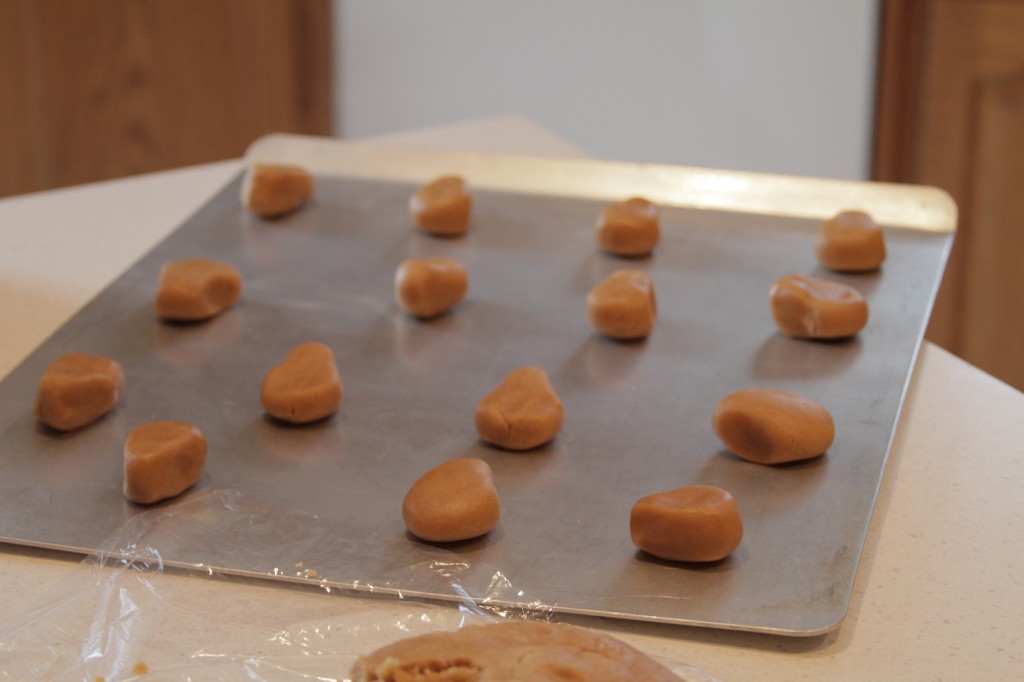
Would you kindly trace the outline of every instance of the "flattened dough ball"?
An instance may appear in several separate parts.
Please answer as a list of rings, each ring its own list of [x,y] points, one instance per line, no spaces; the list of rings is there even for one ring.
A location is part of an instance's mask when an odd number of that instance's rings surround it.
[[[228,263],[209,259],[195,258],[168,262],[161,269],[154,306],[158,318],[171,321],[200,321],[214,317],[232,306],[240,297],[242,290],[242,278],[238,270]]]
[[[630,513],[630,532],[634,545],[653,556],[672,561],[695,562],[718,561],[730,555],[739,545],[743,536],[743,524],[736,501],[730,493],[716,486],[694,485],[646,496],[635,503]]]
[[[81,353],[71,353],[60,358],[49,365],[40,379],[33,412],[39,421],[56,430],[69,431],[80,428],[102,417],[118,403],[123,393],[124,385],[124,371],[120,364],[108,358]]]
[[[500,504],[490,466],[482,460],[474,458],[460,458],[444,462],[428,471],[413,484],[404,498],[402,508],[403,519],[410,532],[421,539],[432,542],[450,542],[474,538],[490,532],[500,520]]]
[[[438,236],[460,236],[468,230],[472,208],[472,197],[467,184],[461,176],[449,175],[437,178],[421,187],[409,200],[409,211],[415,225],[426,233]]]
[[[525,450],[537,447],[553,439],[561,429],[564,418],[564,408],[544,371],[538,367],[526,366],[512,371],[496,389],[482,399],[476,409],[475,422],[478,433],[481,439],[496,446],[510,450]]]
[[[818,402],[794,392],[770,389],[754,388],[733,392],[718,402],[712,414],[712,428],[728,449],[743,458],[757,463],[773,465],[816,457],[824,453],[833,443],[835,435],[834,421],[828,410]]]
[[[305,168],[294,165],[256,163],[248,169],[242,184],[241,201],[244,207],[253,213],[265,218],[279,217],[297,210],[312,196],[314,189],[313,177]]]
[[[821,264],[831,270],[841,272],[864,272],[876,270],[881,267],[886,257],[886,249],[883,231],[870,215],[862,211],[843,211],[827,221],[820,227],[815,240],[815,254]]]
[[[207,454],[207,443],[202,433],[191,423],[162,421],[143,424],[134,428],[129,434],[124,447],[124,496],[131,501],[141,504],[150,504],[179,495],[197,482],[203,473]]]
[[[623,269],[614,272],[594,287],[589,293],[586,300],[588,316],[593,327],[598,331],[611,338],[625,341],[645,338],[651,333],[657,313],[657,303],[653,283],[649,275],[645,271]]]
[[[434,632],[397,641],[359,658],[351,670],[353,682],[626,682],[681,682],[671,671],[636,649],[610,636],[571,625],[517,620],[466,626],[452,632]]]
[[[640,196],[608,205],[597,220],[596,231],[597,243],[602,250],[615,255],[629,257],[637,257],[649,255],[660,241],[660,225],[657,205]]]
[[[795,274],[791,274],[781,278],[774,283],[769,293],[769,300],[773,317],[780,331],[795,338],[812,339],[839,339],[854,336],[867,324],[869,311],[867,302],[858,290],[842,283]]]
[[[261,404],[267,413],[283,421],[298,424],[314,422],[332,415],[340,406],[344,394],[333,351],[323,343],[307,342],[295,346],[282,362],[271,369],[265,376],[261,389]]]
[[[409,259],[402,262],[396,272],[395,282],[396,300],[401,307],[413,316],[423,319],[427,319],[440,315],[458,304],[464,297],[468,289],[468,276],[464,267],[456,260],[444,258],[425,258],[421,259]]]

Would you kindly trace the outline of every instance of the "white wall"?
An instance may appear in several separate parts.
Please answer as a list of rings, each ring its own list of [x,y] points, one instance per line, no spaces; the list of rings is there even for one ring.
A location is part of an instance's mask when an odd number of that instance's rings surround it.
[[[856,179],[868,176],[878,0],[479,0],[335,0],[336,134],[347,137],[382,133],[485,116],[521,113],[597,157]]]

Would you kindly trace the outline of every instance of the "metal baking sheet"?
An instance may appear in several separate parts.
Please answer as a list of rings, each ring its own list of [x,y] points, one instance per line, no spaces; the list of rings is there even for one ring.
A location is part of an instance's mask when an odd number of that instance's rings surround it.
[[[211,443],[206,474],[193,490],[158,508],[169,511],[147,537],[167,565],[451,600],[460,589],[481,600],[574,613],[794,635],[818,634],[839,625],[846,611],[866,532],[905,392],[952,237],[956,209],[936,190],[586,161],[553,160],[372,148],[318,139],[278,137],[256,146],[251,157],[304,163],[318,172],[316,197],[305,209],[283,219],[263,222],[240,208],[237,179],[76,315],[0,383],[0,540],[90,553],[148,511],[122,498],[121,445],[133,425],[161,419],[192,421]],[[723,395],[751,385],[794,390],[823,402],[835,417],[838,438],[825,456],[803,463],[772,468],[749,463],[725,452],[710,428],[711,410]],[[731,558],[709,565],[672,564],[648,557],[631,546],[627,522],[632,503],[646,494],[694,483],[716,484],[733,492],[745,520],[745,539]],[[401,497],[420,474],[445,459],[479,456],[492,466],[504,510],[499,527],[481,539],[442,547],[419,542],[406,533],[400,514]],[[503,452],[478,442],[473,425],[474,405],[511,370],[527,363],[545,368],[566,408],[566,425],[553,443],[526,453]],[[126,367],[126,397],[100,423],[61,436],[38,426],[31,413],[37,381],[48,363],[72,350],[112,356]],[[868,327],[846,343],[816,343],[782,337],[772,322],[766,296],[772,281],[792,271],[845,281],[863,292],[872,307]],[[257,395],[263,375],[296,343],[319,340],[335,349],[346,393],[337,416],[307,427],[284,427],[263,416]],[[169,260],[199,256],[223,259],[238,267],[246,282],[241,303],[207,324],[171,325],[154,319],[152,304],[159,268]],[[644,343],[615,343],[589,328],[583,300],[592,285],[622,266],[649,270],[655,282],[660,312],[653,334]],[[854,206],[876,211],[886,228],[889,259],[878,273],[843,277],[818,270],[810,244],[821,217]],[[470,295],[452,313],[425,323],[402,314],[393,301],[393,272],[404,258],[441,255],[461,260],[470,272]],[[653,258],[624,261],[596,251],[591,230],[606,200],[640,192],[662,203],[663,241]],[[462,239],[437,239],[411,230],[405,204],[418,182],[449,171],[464,172],[476,189],[472,230]],[[223,493],[228,503],[189,510],[190,503]]]

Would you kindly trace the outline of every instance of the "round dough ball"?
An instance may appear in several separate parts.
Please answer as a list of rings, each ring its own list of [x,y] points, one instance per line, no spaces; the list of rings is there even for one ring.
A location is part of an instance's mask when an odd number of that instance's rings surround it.
[[[240,297],[243,284],[241,275],[238,270],[228,263],[211,259],[195,258],[168,262],[161,269],[154,305],[157,316],[164,320],[190,322],[202,321],[214,317],[232,306]]]
[[[883,233],[880,227],[869,214],[862,211],[849,210],[839,213],[821,226],[815,240],[815,254],[822,265],[831,270],[841,272],[865,272],[879,269],[886,258],[886,247]]]
[[[260,395],[261,405],[268,414],[283,421],[295,424],[305,424],[327,418],[339,410],[344,392],[333,351],[323,343],[307,342],[295,346],[282,362],[270,369],[265,376],[261,386]]]
[[[743,536],[743,523],[735,500],[729,492],[715,486],[693,485],[646,496],[635,503],[630,513],[630,530],[633,543],[639,548],[654,556],[671,561],[698,562],[718,561],[730,555],[739,545]]]
[[[404,498],[402,508],[403,520],[411,533],[423,540],[431,542],[451,542],[474,538],[490,532],[500,520],[500,503],[490,466],[484,461],[476,458],[459,458],[444,462],[425,473],[411,487]]]
[[[652,279],[645,271],[623,269],[615,271],[595,286],[587,295],[586,304],[589,320],[594,329],[611,338],[622,341],[631,341],[646,338],[652,332],[657,313],[657,301]]]
[[[120,364],[108,358],[81,353],[70,353],[51,363],[40,379],[34,407],[35,415],[41,423],[60,431],[72,431],[95,421],[114,408],[124,392],[124,370]]]
[[[143,424],[134,428],[129,434],[124,447],[124,476],[123,493],[127,499],[140,504],[150,504],[179,495],[197,482],[203,473],[207,454],[207,442],[199,429],[190,423],[162,421]]]
[[[426,184],[409,198],[409,212],[416,226],[426,233],[438,236],[460,236],[468,230],[472,207],[472,196],[464,179],[456,175],[441,176]]]
[[[511,371],[499,386],[481,400],[475,412],[475,425],[481,439],[496,446],[510,450],[525,450],[535,448],[555,438],[563,425],[564,409],[544,370],[530,365]]]
[[[812,458],[821,455],[832,445],[835,435],[834,421],[828,410],[818,402],[794,392],[760,388],[752,388],[733,392],[718,402],[712,414],[712,426],[714,431],[730,451],[749,461],[764,464],[779,464]]]
[[[868,304],[859,291],[842,283],[794,274],[790,274],[776,281],[768,293],[772,315],[780,331],[792,337],[806,339],[839,339],[853,336],[866,326],[869,313]]]
[[[297,210],[311,197],[314,191],[314,183],[312,175],[303,167],[286,164],[274,164],[256,163],[248,169],[243,181],[241,191],[241,202],[248,210],[264,218],[276,218]]]
[[[402,262],[396,272],[395,283],[396,299],[400,307],[412,315],[421,319],[428,319],[444,313],[459,303],[468,291],[468,276],[464,267],[456,260],[444,258],[423,258],[421,259],[408,259]]]
[[[657,205],[642,197],[634,197],[623,201],[614,203],[605,208],[596,224],[596,240],[602,250],[615,255],[627,257],[639,257],[649,255],[660,242],[660,225]]]

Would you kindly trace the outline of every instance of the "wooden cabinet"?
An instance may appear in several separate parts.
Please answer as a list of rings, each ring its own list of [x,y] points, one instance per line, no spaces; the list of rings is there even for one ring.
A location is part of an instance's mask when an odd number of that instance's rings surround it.
[[[1004,381],[1024,391],[1024,0],[885,0],[882,4],[874,179],[935,185],[947,190],[957,201],[960,216],[957,236],[928,332],[930,339]]]
[[[330,0],[2,0],[0,10],[0,196],[240,156],[250,142],[265,133],[278,131],[331,134]]]

